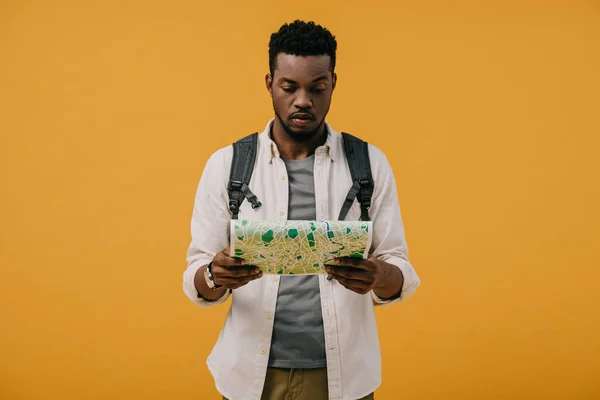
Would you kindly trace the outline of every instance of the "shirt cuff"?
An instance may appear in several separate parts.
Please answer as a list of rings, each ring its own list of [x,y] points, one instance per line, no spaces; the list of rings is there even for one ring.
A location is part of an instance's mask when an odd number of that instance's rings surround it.
[[[376,294],[374,290],[372,290],[371,293],[373,301],[377,304],[383,305],[390,304],[396,300],[400,301],[399,300],[399,299],[401,296],[402,295],[389,299],[384,299],[380,297]]]

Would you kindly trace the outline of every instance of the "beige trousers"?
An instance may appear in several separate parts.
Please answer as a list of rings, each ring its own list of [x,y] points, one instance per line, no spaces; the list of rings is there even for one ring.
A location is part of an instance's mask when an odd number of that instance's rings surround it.
[[[327,372],[325,368],[313,369],[294,369],[268,368],[262,396],[260,400],[328,400],[328,395]],[[359,400],[374,400],[374,394],[372,393]],[[224,396],[222,400],[227,400]]]

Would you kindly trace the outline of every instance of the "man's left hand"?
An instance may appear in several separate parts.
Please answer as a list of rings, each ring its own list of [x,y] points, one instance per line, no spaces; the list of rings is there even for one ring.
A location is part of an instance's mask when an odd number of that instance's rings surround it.
[[[326,268],[329,277],[336,280],[343,286],[350,290],[359,294],[366,294],[372,289],[384,287],[387,282],[386,264],[374,257],[371,256],[367,259],[349,257],[335,258],[336,265],[328,266]]]

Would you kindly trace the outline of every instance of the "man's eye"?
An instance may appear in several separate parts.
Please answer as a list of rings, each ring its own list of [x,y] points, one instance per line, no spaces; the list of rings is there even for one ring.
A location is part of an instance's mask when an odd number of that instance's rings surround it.
[[[282,87],[282,90],[288,93],[290,93],[294,92],[295,88],[291,87]]]
[[[317,87],[313,90],[317,93],[321,93],[325,91],[327,89],[323,87]]]

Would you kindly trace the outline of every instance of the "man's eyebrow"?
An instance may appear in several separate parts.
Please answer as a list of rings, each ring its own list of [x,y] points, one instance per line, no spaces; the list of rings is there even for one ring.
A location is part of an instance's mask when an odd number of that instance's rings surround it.
[[[312,82],[313,83],[323,80],[327,80],[329,75],[325,74],[314,79]],[[293,84],[297,84],[297,82],[293,80],[288,78],[282,77],[281,80],[287,83]]]

